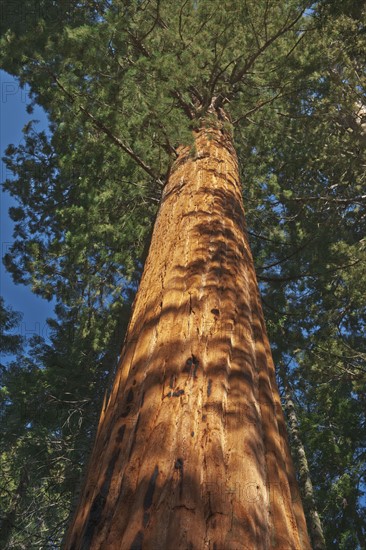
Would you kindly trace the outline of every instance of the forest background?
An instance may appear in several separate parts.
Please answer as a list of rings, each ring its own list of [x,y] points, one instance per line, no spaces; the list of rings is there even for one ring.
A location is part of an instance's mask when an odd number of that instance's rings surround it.
[[[196,58],[203,59],[199,70],[188,56],[186,74],[165,49],[153,62],[140,48],[151,39],[158,39],[170,20],[169,1],[160,14],[157,2],[15,2],[2,2],[1,65],[7,73],[3,73],[1,111],[15,98],[27,112],[22,139],[11,137],[4,147],[3,189],[11,198],[10,216],[14,225],[13,237],[2,240],[3,263],[17,285],[17,297],[30,290],[37,297],[27,303],[34,311],[43,298],[55,309],[47,325],[33,314],[22,322],[12,292],[1,306],[1,451],[1,546],[7,549],[58,548],[87,457],[105,392],[110,387],[142,268],[165,174],[177,143],[188,142],[192,124],[186,122],[187,105],[196,92],[184,95],[187,73],[198,84],[207,76],[214,88],[224,77],[225,48],[230,46],[229,31],[217,22],[216,42],[204,52],[197,43]],[[243,2],[248,9],[246,25],[257,50],[265,43],[263,21],[271,27],[292,10],[302,13],[293,30],[267,56],[265,48],[238,86],[229,108],[238,153],[249,234],[293,449],[308,518],[316,511],[321,518],[327,549],[365,549],[366,532],[365,509],[366,378],[365,313],[366,291],[365,242],[365,145],[366,141],[365,78],[366,35],[364,2],[351,1],[285,2],[276,10],[271,2]],[[132,22],[143,8],[146,29],[129,26],[122,15],[130,8]],[[168,101],[169,73],[174,74],[177,85]],[[132,144],[136,158],[122,147],[118,140]],[[149,87],[145,75],[151,71],[158,85]],[[173,17],[183,17],[186,1]]]

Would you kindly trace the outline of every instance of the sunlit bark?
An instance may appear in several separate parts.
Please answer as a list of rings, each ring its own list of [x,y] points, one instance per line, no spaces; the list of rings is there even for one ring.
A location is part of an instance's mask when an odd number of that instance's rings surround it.
[[[288,446],[270,349],[266,334],[253,262],[247,239],[236,155],[230,137],[218,128],[197,132],[194,147],[180,149],[166,185],[113,389],[102,415],[85,483],[78,506],[66,538],[65,549],[151,550],[172,549],[212,550],[311,549]]]

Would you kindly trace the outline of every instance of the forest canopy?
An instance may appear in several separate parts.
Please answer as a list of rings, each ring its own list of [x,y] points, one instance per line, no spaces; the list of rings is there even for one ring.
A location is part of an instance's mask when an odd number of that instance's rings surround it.
[[[306,454],[314,494],[303,502],[308,516],[316,508],[323,526],[327,549],[356,550],[365,548],[366,341],[366,228],[365,145],[366,141],[365,58],[366,50],[365,3],[357,0],[336,1],[207,0],[15,1],[1,3],[0,67],[30,88],[29,113],[39,104],[48,115],[49,131],[39,130],[36,120],[26,125],[20,145],[9,144],[3,159],[11,175],[2,186],[17,202],[8,212],[14,223],[13,245],[3,260],[15,283],[28,285],[35,294],[56,302],[55,318],[49,321],[50,339],[36,337],[26,343],[14,334],[18,314],[1,301],[1,351],[14,355],[1,366],[1,537],[3,549],[52,548],[59,546],[90,449],[104,395],[111,387],[134,296],[139,283],[163,189],[180,145],[192,144],[192,132],[218,114],[233,137],[239,163],[248,232],[289,429],[294,459],[300,466],[299,444]]]

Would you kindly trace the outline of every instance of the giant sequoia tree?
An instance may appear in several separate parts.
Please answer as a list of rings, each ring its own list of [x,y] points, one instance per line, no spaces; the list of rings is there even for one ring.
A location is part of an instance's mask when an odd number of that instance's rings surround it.
[[[280,2],[188,1],[143,1],[42,3],[36,14],[28,2],[8,13],[2,45],[2,66],[31,86],[34,101],[44,106],[50,116],[52,136],[37,133],[32,125],[25,128],[25,143],[7,150],[7,163],[17,178],[6,186],[21,204],[12,211],[16,240],[6,262],[16,281],[31,283],[35,292],[86,309],[83,332],[94,335],[92,347],[99,351],[109,340],[96,320],[101,309],[115,315],[126,287],[141,269],[141,254],[152,217],[158,210],[152,239],[113,387],[105,402],[94,447],[78,505],[65,540],[65,548],[270,548],[310,548],[290,453],[245,225],[242,194],[247,200],[261,282],[268,308],[277,357],[289,356],[314,330],[331,294],[332,272],[358,264],[360,236],[350,229],[364,201],[357,186],[364,161],[361,151],[363,132],[360,103],[364,82],[359,60],[364,40],[358,11],[350,18],[332,14],[327,2],[314,3],[292,0]],[[354,248],[352,253],[334,241],[333,229],[319,224],[319,217],[334,203],[334,228],[345,227],[341,239]],[[336,17],[348,48],[342,55],[334,46],[331,17]],[[301,251],[302,268],[299,274],[298,258]]]
[[[113,389],[103,412],[84,490],[66,541],[65,548],[100,547],[153,548],[252,548],[309,548],[306,527],[291,460],[269,346],[265,330],[252,258],[246,236],[236,157],[230,137],[211,121],[211,127],[196,132],[195,149],[181,148],[169,174],[155,226],[149,253],[140,285]]]

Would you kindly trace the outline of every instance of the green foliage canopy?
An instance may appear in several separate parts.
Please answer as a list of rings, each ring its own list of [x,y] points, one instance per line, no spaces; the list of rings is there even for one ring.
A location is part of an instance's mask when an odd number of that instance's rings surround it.
[[[48,299],[57,298],[59,319],[50,344],[33,342],[33,355],[5,369],[8,398],[5,407],[20,441],[40,442],[44,449],[55,436],[67,447],[62,479],[70,480],[66,462],[82,464],[86,450],[73,455],[74,437],[81,437],[82,430],[76,428],[72,435],[66,430],[68,391],[75,402],[100,403],[116,349],[113,340],[131,290],[136,288],[162,189],[178,146],[192,141],[192,130],[203,124],[217,124],[217,117],[234,136],[241,169],[248,224],[275,360],[289,364],[304,440],[312,464],[318,507],[325,522],[329,548],[359,548],[366,530],[360,519],[365,481],[365,420],[364,416],[365,344],[365,131],[365,14],[359,1],[342,2],[197,0],[164,1],[160,0],[55,2],[44,0],[38,3],[15,1],[3,20],[0,50],[1,66],[31,88],[30,112],[36,103],[46,110],[50,123],[49,132],[38,132],[35,123],[26,125],[23,144],[7,148],[5,160],[14,176],[4,187],[19,203],[10,213],[15,225],[13,246],[5,261],[15,281],[31,285],[33,291]],[[31,398],[43,403],[40,424],[15,418],[23,384]],[[21,456],[35,456],[27,442],[24,455],[8,431],[5,436],[6,462],[17,494],[16,469]],[[63,405],[62,414],[48,425],[48,388]],[[61,524],[65,519],[70,490],[58,509]],[[62,489],[50,469],[44,478],[55,480],[51,493]],[[70,323],[77,327],[75,339],[64,337]],[[83,425],[93,426],[97,415],[87,413]],[[51,532],[51,519],[44,516],[44,533]],[[87,436],[80,442],[83,449],[89,440]]]

